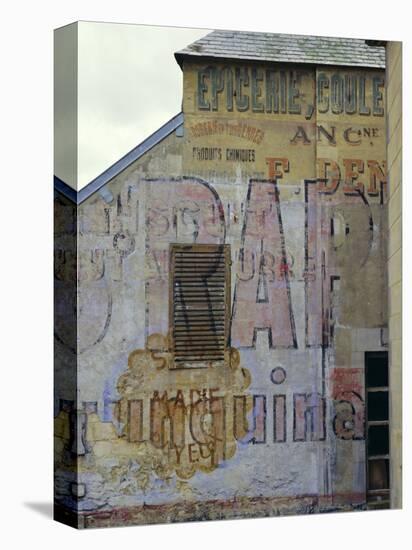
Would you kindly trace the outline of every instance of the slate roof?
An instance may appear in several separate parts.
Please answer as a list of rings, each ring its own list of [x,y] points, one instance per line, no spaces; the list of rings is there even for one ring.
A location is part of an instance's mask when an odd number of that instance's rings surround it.
[[[188,56],[193,58],[206,57],[210,58],[241,59],[270,62],[307,63],[319,65],[339,65],[364,67],[385,68],[385,47],[381,41],[367,41],[373,45],[368,45],[366,40],[349,38],[322,37],[254,32],[216,30],[175,53],[176,60],[181,65],[183,59]]]

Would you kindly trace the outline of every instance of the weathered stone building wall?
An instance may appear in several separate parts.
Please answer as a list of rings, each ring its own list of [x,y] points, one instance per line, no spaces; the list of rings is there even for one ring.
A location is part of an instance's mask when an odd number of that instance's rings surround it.
[[[399,509],[402,505],[402,402],[399,397],[402,393],[402,378],[401,374],[402,354],[402,52],[401,43],[391,41],[387,46],[387,72],[386,76],[387,86],[387,148],[388,170],[388,217],[389,239],[388,265],[389,281],[389,334],[390,356],[390,386],[391,390],[390,409],[391,433],[390,443],[391,451],[391,507]]]
[[[309,512],[366,507],[365,394],[365,352],[387,350],[387,266],[385,84],[382,70],[226,61],[183,60],[184,92],[183,97],[184,131],[177,129],[79,206],[57,204],[73,222],[56,236],[56,269],[59,281],[70,280],[78,262],[77,288],[63,295],[55,350],[63,372],[69,364],[76,371],[77,387],[60,375],[56,400],[56,501],[64,507],[81,512],[81,526]],[[222,364],[179,369],[174,368],[170,248],[174,244],[224,244],[230,255],[230,311],[226,318],[229,336]],[[64,328],[65,311],[72,306],[77,312],[77,331],[71,343]],[[68,234],[77,235],[77,254],[67,252]]]

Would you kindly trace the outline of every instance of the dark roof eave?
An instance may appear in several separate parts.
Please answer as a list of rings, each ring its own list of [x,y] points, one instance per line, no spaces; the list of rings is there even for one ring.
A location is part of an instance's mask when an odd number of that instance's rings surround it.
[[[177,52],[175,52],[174,55],[176,61],[180,67],[182,69],[183,69],[182,66],[183,60],[185,57],[185,55],[183,55]]]
[[[336,66],[360,68],[385,69],[385,64],[377,63],[372,63],[368,64],[364,63],[346,62],[346,63],[333,60],[329,62],[324,61],[308,60],[298,61],[300,60],[276,60],[266,59],[259,57],[232,57],[225,55],[214,55],[210,53],[204,54],[194,52],[192,53],[184,53],[176,52],[174,56],[181,69],[183,70],[183,61],[188,60],[193,61],[198,60],[211,61],[215,60],[219,61],[242,62],[248,61],[252,63],[282,65],[286,64],[291,65],[322,66]]]

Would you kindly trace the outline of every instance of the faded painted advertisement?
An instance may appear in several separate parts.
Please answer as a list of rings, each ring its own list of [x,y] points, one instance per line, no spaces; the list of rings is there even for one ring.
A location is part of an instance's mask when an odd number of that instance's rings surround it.
[[[55,272],[61,298],[56,321],[56,354],[62,367],[56,399],[56,502],[65,510],[78,511],[82,527],[362,509],[366,501],[364,352],[386,350],[386,196],[384,74],[381,70],[226,62],[207,64],[201,59],[184,63],[183,132],[172,133],[107,184],[104,193],[95,193],[76,208],[57,197],[56,208],[66,222],[57,227]],[[69,310],[78,314],[76,335],[65,329],[65,315]],[[62,374],[75,362],[76,388]],[[69,287],[78,262],[76,289]],[[77,246],[69,246],[74,233]]]

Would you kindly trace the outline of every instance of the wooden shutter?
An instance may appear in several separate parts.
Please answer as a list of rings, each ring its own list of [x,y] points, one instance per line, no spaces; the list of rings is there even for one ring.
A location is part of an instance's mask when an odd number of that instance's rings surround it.
[[[174,368],[195,367],[206,367],[216,363],[223,362],[228,338],[228,324],[230,316],[230,247],[226,245],[172,245],[171,252],[171,321],[173,340]]]

